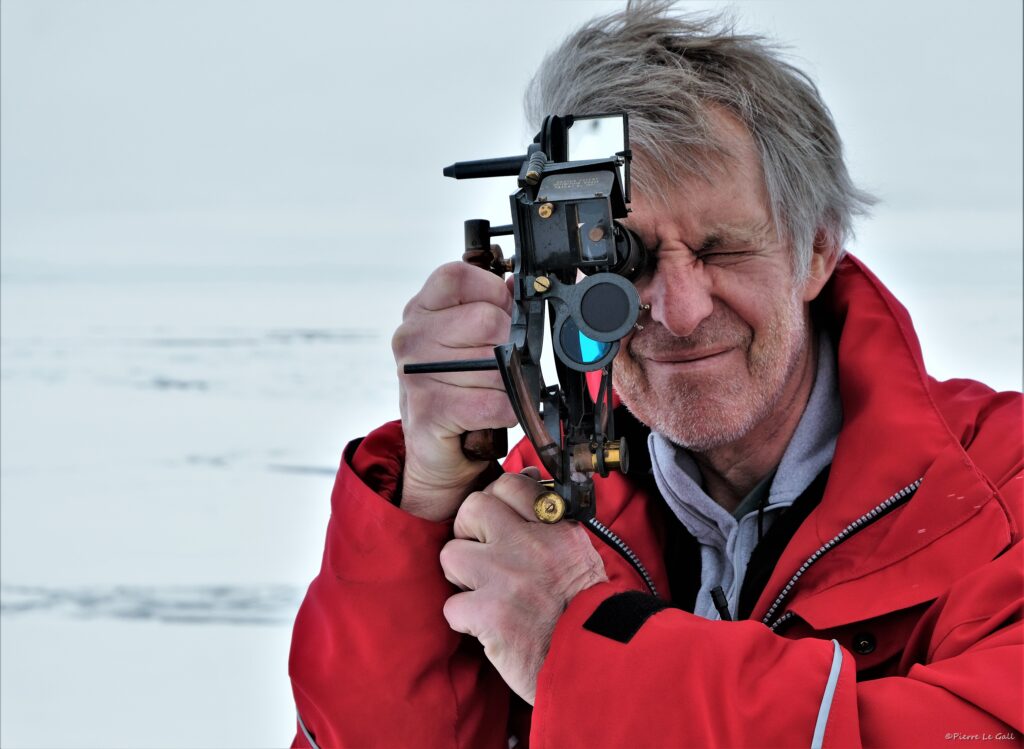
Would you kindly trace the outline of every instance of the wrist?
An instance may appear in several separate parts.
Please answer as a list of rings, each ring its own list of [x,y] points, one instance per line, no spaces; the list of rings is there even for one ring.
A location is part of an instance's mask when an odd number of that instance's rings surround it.
[[[420,480],[415,471],[407,464],[399,480],[399,487],[394,497],[394,503],[406,512],[423,519],[438,521],[444,521],[453,519],[462,503],[468,495],[487,486],[503,474],[503,468],[495,461],[491,461],[479,472],[465,481],[440,487],[435,483],[427,483]]]

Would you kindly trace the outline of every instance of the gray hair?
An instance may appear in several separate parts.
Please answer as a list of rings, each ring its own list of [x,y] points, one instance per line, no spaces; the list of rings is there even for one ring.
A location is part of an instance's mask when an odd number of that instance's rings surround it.
[[[737,34],[728,16],[670,15],[671,2],[660,0],[630,1],[624,10],[590,20],[546,57],[526,92],[526,115],[536,127],[546,114],[594,114],[624,111],[629,115],[631,148],[643,155],[635,159],[634,182],[638,189],[660,196],[680,172],[711,178],[708,171],[720,165],[724,150],[715,137],[712,108],[724,107],[747,127],[759,152],[771,211],[778,232],[791,242],[797,276],[805,277],[816,237],[840,250],[852,235],[852,221],[876,201],[853,184],[843,161],[842,145],[830,113],[811,78],[781,58],[779,48],[761,36]]]

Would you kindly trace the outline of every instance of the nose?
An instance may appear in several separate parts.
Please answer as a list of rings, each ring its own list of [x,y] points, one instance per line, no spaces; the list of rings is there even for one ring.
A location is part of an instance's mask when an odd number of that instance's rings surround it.
[[[677,263],[660,263],[652,278],[639,289],[644,302],[650,305],[650,316],[676,337],[690,336],[704,320],[711,315],[713,308],[712,290],[710,280],[698,262],[681,262]]]

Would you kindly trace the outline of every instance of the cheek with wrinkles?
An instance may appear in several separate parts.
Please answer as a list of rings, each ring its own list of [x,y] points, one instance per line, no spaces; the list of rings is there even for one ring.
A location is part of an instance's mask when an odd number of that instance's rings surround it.
[[[794,370],[804,333],[802,307],[787,299],[755,331],[730,310],[715,314],[692,335],[684,339],[673,337],[658,325],[636,334],[620,355],[615,368],[615,385],[624,402],[640,420],[680,444],[696,450],[709,449],[739,439],[769,414]],[[645,366],[646,355],[682,353],[724,343],[734,343],[743,356],[734,360],[729,369],[715,372],[664,374]]]

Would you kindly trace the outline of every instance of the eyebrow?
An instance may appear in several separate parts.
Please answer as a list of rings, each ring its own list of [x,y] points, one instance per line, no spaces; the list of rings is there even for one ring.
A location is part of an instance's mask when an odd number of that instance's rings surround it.
[[[770,222],[764,221],[752,226],[721,225],[714,227],[705,233],[699,249],[705,251],[728,243],[747,243],[756,241],[764,237],[771,227]]]

